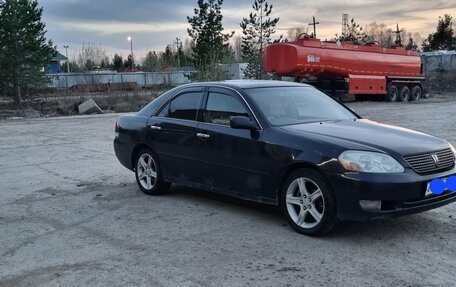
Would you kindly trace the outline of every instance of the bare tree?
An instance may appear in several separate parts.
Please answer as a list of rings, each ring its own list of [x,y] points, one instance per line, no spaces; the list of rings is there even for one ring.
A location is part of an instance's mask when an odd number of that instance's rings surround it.
[[[104,49],[101,44],[97,45],[94,43],[86,43],[84,42],[81,49],[77,54],[75,60],[78,66],[80,71],[87,72],[85,71],[90,71],[101,68],[103,64],[107,61],[109,64],[109,57]]]
[[[396,33],[397,29],[394,29],[388,28],[386,24],[382,23],[377,23],[375,21],[365,26],[366,38],[367,42],[376,42],[383,47],[390,47],[396,44],[397,37]],[[415,33],[409,32],[406,29],[402,28],[399,30],[399,34],[402,41],[402,45],[410,47],[414,47],[415,44],[420,44],[422,41],[421,35],[419,33]]]
[[[191,57],[194,45],[194,40],[191,38],[185,38],[182,49],[183,51],[185,56],[190,57]]]
[[[308,27],[302,26],[297,26],[289,29],[288,28],[287,35],[287,39],[293,41],[298,39],[299,35],[303,34],[304,33],[308,34],[309,30]]]
[[[75,57],[74,62],[76,63],[77,67],[76,71],[82,73],[81,77],[77,79],[78,84],[87,84],[100,83],[102,76],[90,72],[102,68],[109,68],[110,64],[110,60],[101,44],[97,45],[94,43],[86,43],[84,42],[81,49]]]
[[[367,42],[377,42],[383,47],[389,47],[393,45],[394,43],[394,37],[392,29],[389,28],[385,25],[387,24],[379,23],[375,22],[369,23],[371,24],[366,25],[365,30],[367,38]]]
[[[231,41],[230,46],[233,52],[235,61],[238,62],[242,59],[242,38],[239,36],[234,36]]]

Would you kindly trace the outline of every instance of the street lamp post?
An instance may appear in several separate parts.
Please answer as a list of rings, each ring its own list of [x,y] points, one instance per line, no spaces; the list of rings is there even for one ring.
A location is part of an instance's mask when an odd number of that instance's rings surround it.
[[[180,46],[182,43],[180,39],[178,38],[176,38],[176,44],[177,56],[178,68],[180,68],[180,56],[179,54],[180,50]]]
[[[133,52],[133,40],[131,36],[127,36],[129,37],[127,38],[131,45],[131,70],[133,70],[134,61]]]
[[[69,64],[68,51],[69,45],[64,45],[63,47],[65,48],[66,52],[66,59],[67,57],[66,63],[67,69],[67,73],[70,73]]]

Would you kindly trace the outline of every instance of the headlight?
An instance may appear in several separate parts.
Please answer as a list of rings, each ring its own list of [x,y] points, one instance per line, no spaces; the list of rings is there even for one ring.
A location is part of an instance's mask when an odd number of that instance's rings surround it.
[[[376,173],[404,173],[404,167],[389,155],[375,152],[359,151],[350,151],[350,150],[342,153],[339,157],[339,161],[347,171],[361,172]]]

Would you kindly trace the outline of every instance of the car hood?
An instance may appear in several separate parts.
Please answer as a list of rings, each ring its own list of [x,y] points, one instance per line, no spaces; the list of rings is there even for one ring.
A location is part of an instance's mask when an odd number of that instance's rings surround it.
[[[448,144],[445,140],[423,133],[404,128],[384,124],[364,119],[358,119],[354,120],[347,120],[339,121],[310,123],[286,126],[282,129],[292,132],[300,132],[310,134],[315,134],[330,138],[338,139],[366,146],[392,154],[406,155],[419,153],[439,150],[449,148]],[[332,140],[328,139],[329,143]]]

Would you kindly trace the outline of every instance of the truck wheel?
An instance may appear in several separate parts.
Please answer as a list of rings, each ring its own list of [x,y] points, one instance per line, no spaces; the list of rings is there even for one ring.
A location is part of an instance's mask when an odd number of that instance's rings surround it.
[[[402,87],[400,91],[399,96],[400,101],[405,102],[409,101],[410,97],[410,90],[407,86],[403,86],[405,87]]]
[[[399,94],[398,88],[394,85],[390,85],[392,86],[389,86],[387,95],[386,99],[388,102],[392,102],[397,101]]]
[[[412,88],[410,96],[410,100],[414,101],[415,100],[419,100],[422,96],[422,90],[420,86],[417,85]]]

